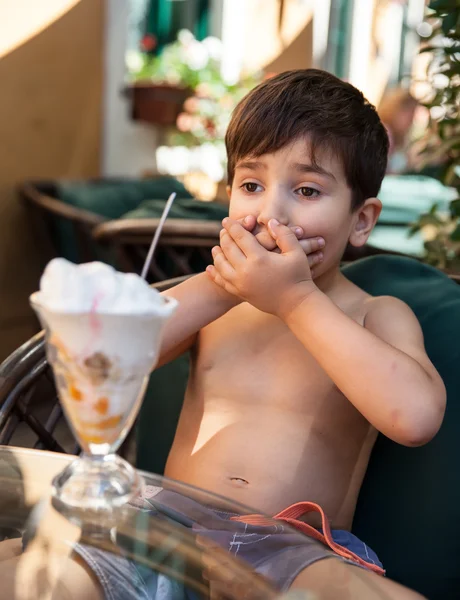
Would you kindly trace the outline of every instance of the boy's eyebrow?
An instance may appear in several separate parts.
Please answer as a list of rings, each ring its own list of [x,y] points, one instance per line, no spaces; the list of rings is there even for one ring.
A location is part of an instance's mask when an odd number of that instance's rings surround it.
[[[262,168],[262,169],[266,170],[267,166],[264,162],[260,161],[247,160],[239,163],[235,166],[235,169],[243,169],[243,168],[255,171]]]
[[[301,173],[315,173],[329,178],[336,181],[335,176],[330,172],[323,168],[318,165],[309,164],[305,163],[293,163],[292,166],[293,169]],[[239,163],[235,166],[235,170],[238,169],[246,169],[254,171],[261,169],[265,170],[269,169],[265,162],[260,161],[248,160]]]
[[[315,173],[329,178],[336,181],[335,176],[330,172],[324,169],[318,165],[299,163],[295,163],[291,166],[297,171],[303,173]]]

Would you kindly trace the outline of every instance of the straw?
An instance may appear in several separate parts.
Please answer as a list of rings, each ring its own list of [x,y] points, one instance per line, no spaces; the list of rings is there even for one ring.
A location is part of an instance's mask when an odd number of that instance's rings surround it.
[[[143,267],[141,277],[144,279],[146,279],[152,259],[162,231],[165,222],[171,207],[176,197],[176,193],[172,193],[169,197],[166,203],[165,207],[161,216],[159,224],[156,230],[151,244]]]

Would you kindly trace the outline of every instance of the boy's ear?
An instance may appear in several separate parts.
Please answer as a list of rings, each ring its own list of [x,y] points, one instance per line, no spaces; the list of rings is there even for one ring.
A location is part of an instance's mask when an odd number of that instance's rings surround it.
[[[226,191],[229,201],[231,198],[231,187],[232,186],[228,185],[226,187]]]
[[[350,244],[355,247],[360,247],[365,244],[380,215],[382,208],[382,202],[377,198],[369,198],[356,210],[353,223],[354,223],[349,239]]]

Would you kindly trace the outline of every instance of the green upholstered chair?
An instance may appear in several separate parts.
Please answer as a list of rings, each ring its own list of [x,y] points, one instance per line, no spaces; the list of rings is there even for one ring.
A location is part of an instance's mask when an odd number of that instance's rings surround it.
[[[446,600],[460,598],[460,466],[456,464],[460,455],[460,287],[438,270],[408,258],[386,255],[367,258],[348,265],[344,271],[349,278],[373,295],[393,295],[407,302],[418,317],[424,332],[427,351],[446,384],[448,400],[446,416],[440,431],[433,441],[421,448],[404,448],[380,435],[373,451],[358,503],[353,529],[354,533],[366,541],[378,554],[386,567],[388,576],[422,593],[432,600]],[[162,474],[173,439],[181,406],[188,373],[188,359],[186,355],[158,370],[152,375],[149,392],[143,405],[138,423],[137,464],[141,468]]]
[[[187,218],[203,218],[203,203],[196,201],[180,181],[168,176],[157,176],[149,178],[106,178],[78,181],[57,180],[53,181],[26,181],[19,186],[19,193],[22,199],[33,212],[37,232],[46,242],[54,256],[62,256],[74,262],[83,262],[96,259],[111,262],[111,257],[96,244],[91,235],[94,227],[104,222],[121,218],[126,214],[140,208],[144,202],[153,199],[152,204],[158,212],[170,194],[175,191],[177,195],[174,211],[180,212],[179,206],[184,202],[181,215],[187,213]],[[147,204],[150,209],[150,217],[154,216],[152,207]],[[194,216],[194,210],[199,212],[199,216]],[[145,217],[141,210],[140,216]]]

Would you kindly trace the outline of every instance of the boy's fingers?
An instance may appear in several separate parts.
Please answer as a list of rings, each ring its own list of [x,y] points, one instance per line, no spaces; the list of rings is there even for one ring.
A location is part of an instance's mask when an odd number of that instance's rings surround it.
[[[256,225],[256,217],[252,215],[249,215],[237,221],[247,230],[247,231],[252,232]]]
[[[215,283],[221,287],[225,288],[225,282],[221,276],[218,272],[214,265],[209,265],[206,269],[207,274],[208,274]]]
[[[321,250],[325,245],[324,239],[319,237],[315,238],[311,238],[298,240],[302,248],[307,255]]]
[[[226,280],[231,282],[235,273],[234,269],[226,258],[221,248],[219,247],[214,247],[212,250],[212,256],[214,261],[214,265],[218,273]]]
[[[273,238],[268,231],[264,230],[256,234],[255,237],[261,246],[267,250],[270,251],[277,249],[276,241]]]
[[[297,226],[293,226],[295,227],[290,227],[290,228],[294,233],[299,240],[303,237],[304,233],[304,231],[301,227]]]
[[[323,261],[323,252],[319,251],[308,255],[308,260],[310,268],[311,267],[320,263]]]
[[[264,250],[256,239],[254,235],[245,230],[241,224],[228,218],[223,220],[223,226],[230,236],[246,256],[259,254]]]
[[[277,245],[275,240],[272,236],[269,231],[265,230],[255,235],[255,236],[258,241],[266,250],[277,253],[281,252]],[[298,239],[305,253],[307,253],[314,250],[310,250],[310,240],[306,239],[305,241],[301,239],[304,234],[304,230],[302,228],[294,226],[290,228],[294,233]]]
[[[221,276],[217,270],[214,265],[210,265],[205,269],[208,275],[217,285],[225,290],[229,293],[233,295],[237,296],[237,290],[228,282]]]
[[[226,258],[230,263],[234,267],[238,266],[242,264],[246,261],[246,257],[242,251],[225,230],[222,230],[220,236],[220,246]]]
[[[301,248],[299,241],[294,233],[286,226],[281,224],[277,221],[275,219],[271,219],[268,224],[271,233],[275,239],[282,253],[297,251]]]

